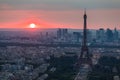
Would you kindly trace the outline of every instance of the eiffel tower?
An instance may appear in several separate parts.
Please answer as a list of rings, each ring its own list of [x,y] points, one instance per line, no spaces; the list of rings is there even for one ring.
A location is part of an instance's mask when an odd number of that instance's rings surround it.
[[[84,17],[83,15],[84,20],[84,24],[83,35],[83,40],[81,48],[81,53],[79,57],[78,58],[77,67],[79,67],[83,64],[87,64],[91,66],[92,66],[92,60],[90,56],[89,51],[87,44],[87,20],[86,9],[84,12]]]

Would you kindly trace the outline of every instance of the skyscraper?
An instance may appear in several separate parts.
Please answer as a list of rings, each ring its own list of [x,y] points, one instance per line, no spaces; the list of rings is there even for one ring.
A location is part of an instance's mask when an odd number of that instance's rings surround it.
[[[102,28],[100,28],[100,29],[96,31],[96,38],[98,42],[104,42],[105,40],[105,30]]]
[[[108,28],[106,31],[106,41],[108,42],[112,42],[114,39],[112,30]]]
[[[119,33],[115,27],[114,31],[113,35],[114,33],[114,41],[118,41],[119,37]]]
[[[81,36],[82,36],[80,32],[73,32],[73,37],[75,42],[77,43],[81,42],[80,41]]]
[[[58,29],[57,33],[57,37],[62,39],[66,39],[65,38],[68,33],[68,29]]]

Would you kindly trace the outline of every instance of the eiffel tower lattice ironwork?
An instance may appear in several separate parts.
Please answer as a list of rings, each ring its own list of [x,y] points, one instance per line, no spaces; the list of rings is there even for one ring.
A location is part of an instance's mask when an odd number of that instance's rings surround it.
[[[89,51],[87,44],[87,19],[86,10],[85,10],[83,18],[84,18],[84,23],[83,36],[83,40],[81,48],[81,53],[78,59],[77,65],[78,67],[83,64],[87,64],[91,66],[92,66],[92,60],[90,56]]]

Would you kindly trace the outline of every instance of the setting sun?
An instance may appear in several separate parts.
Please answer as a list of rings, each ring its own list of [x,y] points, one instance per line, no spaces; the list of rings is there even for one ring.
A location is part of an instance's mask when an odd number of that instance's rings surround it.
[[[33,23],[31,23],[29,27],[32,28],[36,28],[36,25]]]

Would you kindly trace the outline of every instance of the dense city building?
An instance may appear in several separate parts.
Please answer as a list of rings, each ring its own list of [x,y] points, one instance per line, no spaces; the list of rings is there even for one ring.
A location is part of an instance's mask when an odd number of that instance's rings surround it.
[[[81,41],[82,36],[80,32],[73,32],[73,38],[74,42],[78,43],[82,42]]]
[[[100,28],[100,29],[96,31],[96,36],[97,42],[102,42],[100,43],[105,42],[105,30],[102,28]]]
[[[119,33],[115,27],[113,34],[114,34],[114,41],[118,41],[119,37]]]
[[[64,29],[62,28],[50,30],[39,30],[31,32],[32,31],[24,31],[26,30],[20,31],[0,31],[0,80],[82,80],[87,80],[85,79],[92,80],[103,80],[101,79],[108,80],[106,79],[113,80],[119,80],[120,78],[119,73],[120,75],[120,70],[119,66],[120,60],[120,49],[119,51],[120,43],[120,34],[119,36],[120,31],[115,28],[114,30],[101,28],[97,30],[93,30],[87,29],[87,16],[88,15],[84,14],[84,30]],[[76,61],[78,66],[76,67]],[[106,75],[108,76],[103,76]],[[98,76],[97,78],[95,77]]]

